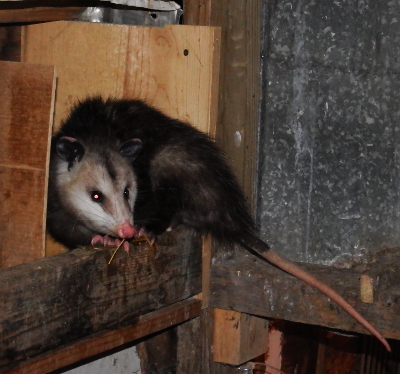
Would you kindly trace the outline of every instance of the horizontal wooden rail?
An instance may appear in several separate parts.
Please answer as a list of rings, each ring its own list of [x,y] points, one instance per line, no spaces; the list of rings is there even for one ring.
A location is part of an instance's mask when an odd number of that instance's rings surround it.
[[[9,7],[5,6],[0,0],[0,24],[9,23],[26,23],[55,21],[69,19],[77,19],[78,17],[85,9],[84,7],[28,7],[25,2],[6,2]],[[11,3],[12,6],[8,5]]]
[[[111,330],[106,330],[79,340],[78,341],[47,352],[33,359],[22,362],[12,368],[8,367],[0,369],[0,373],[15,374],[43,374],[78,362],[82,360],[134,341],[148,335],[194,318],[200,315],[201,309],[201,299],[191,298],[141,316],[132,325]]]
[[[240,311],[250,314],[321,326],[353,332],[367,333],[365,329],[357,323],[327,297],[303,282],[237,247],[234,255],[228,258],[224,255],[214,258],[211,275],[210,306],[230,310]],[[400,339],[400,251],[397,249],[385,250],[365,264],[356,265],[350,268],[336,268],[329,266],[325,266],[306,264],[298,264],[331,286],[372,323],[388,338]],[[362,302],[361,291],[365,285],[360,280],[362,274],[370,280],[368,286],[373,288],[373,297],[368,299],[368,303]]]
[[[23,361],[104,330],[134,324],[140,316],[186,299],[201,292],[201,241],[187,232],[179,231],[174,235],[163,235],[155,249],[150,248],[145,244],[131,248],[129,255],[121,249],[110,265],[106,265],[113,249],[94,250],[89,248],[77,249],[71,252],[0,270],[0,368]]]

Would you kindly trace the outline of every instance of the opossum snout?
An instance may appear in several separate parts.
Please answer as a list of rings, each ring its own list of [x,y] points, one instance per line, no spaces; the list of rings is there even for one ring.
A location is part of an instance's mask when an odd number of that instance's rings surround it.
[[[126,238],[127,239],[132,238],[136,233],[136,231],[132,225],[129,221],[127,221],[121,225],[117,228],[118,237],[122,239]]]

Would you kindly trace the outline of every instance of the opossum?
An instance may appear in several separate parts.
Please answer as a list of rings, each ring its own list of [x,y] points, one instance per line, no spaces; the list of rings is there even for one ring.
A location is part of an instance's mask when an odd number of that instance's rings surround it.
[[[100,242],[105,245],[119,243],[121,239],[129,239],[145,233],[153,238],[181,224],[202,235],[211,235],[215,241],[226,246],[240,245],[256,253],[278,267],[304,281],[322,292],[341,307],[358,322],[379,339],[390,352],[390,346],[381,334],[335,291],[288,260],[282,258],[259,238],[244,195],[222,152],[211,138],[188,124],[172,118],[140,100],[106,99],[94,96],[77,104],[52,140],[49,182],[48,215],[48,230],[55,239],[71,249],[81,245],[88,245]]]

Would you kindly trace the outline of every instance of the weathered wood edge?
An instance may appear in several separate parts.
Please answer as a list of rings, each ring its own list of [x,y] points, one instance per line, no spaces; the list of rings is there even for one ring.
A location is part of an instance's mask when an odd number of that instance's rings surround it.
[[[131,325],[113,330],[108,330],[89,336],[71,344],[48,352],[35,358],[18,363],[12,368],[8,366],[2,369],[0,367],[0,373],[9,374],[43,374],[58,369],[112,349],[139,339],[148,335],[192,319],[199,316],[201,311],[201,300],[196,298],[190,298],[185,300],[139,317],[138,320]]]
[[[136,246],[128,255],[123,251],[119,252],[111,264],[107,265],[112,249],[95,250],[84,248],[9,268],[0,270],[0,365],[6,365],[35,356],[108,328],[116,328],[145,314],[188,298],[201,292],[201,240],[182,230],[174,235],[163,235],[157,248],[153,250],[144,245]]]
[[[78,17],[85,9],[84,7],[28,7],[20,9],[4,9],[0,1],[0,24],[9,23],[19,23],[42,22],[55,21],[69,19],[77,19]]]
[[[290,321],[323,326],[330,328],[367,334],[366,330],[359,325],[340,308],[324,295],[305,283],[239,248],[236,248],[234,254],[219,253],[213,264],[211,278],[210,306],[229,310],[233,310],[264,317],[282,319]],[[400,339],[400,297],[399,260],[400,254],[392,253],[385,256],[391,258],[385,261],[383,255],[377,262],[347,269],[316,265],[304,264],[299,265],[332,287],[340,294],[388,338]],[[367,304],[360,301],[360,280],[361,274],[370,274],[374,280],[374,302]],[[388,268],[389,260],[392,265]]]

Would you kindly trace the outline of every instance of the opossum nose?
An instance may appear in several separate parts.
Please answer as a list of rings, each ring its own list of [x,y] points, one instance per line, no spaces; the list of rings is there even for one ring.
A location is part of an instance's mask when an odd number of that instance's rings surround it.
[[[126,222],[117,228],[117,230],[119,238],[132,238],[136,233],[136,231],[130,222]]]

